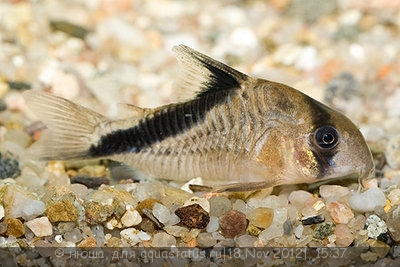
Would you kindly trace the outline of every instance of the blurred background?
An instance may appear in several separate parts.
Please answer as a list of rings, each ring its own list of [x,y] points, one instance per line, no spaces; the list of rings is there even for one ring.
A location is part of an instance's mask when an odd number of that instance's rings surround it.
[[[180,72],[171,50],[174,45],[185,44],[251,75],[288,84],[331,106],[344,112],[357,123],[370,141],[377,140],[381,137],[400,132],[398,120],[400,113],[400,2],[395,0],[242,0],[204,1],[188,0],[184,1],[162,0],[71,0],[67,1],[51,0],[1,0],[0,5],[0,93],[3,109],[20,110],[25,108],[20,92],[29,88],[41,88],[82,103],[111,116],[117,116],[116,102],[125,102],[147,107],[153,107],[170,102],[174,97],[173,81]]]

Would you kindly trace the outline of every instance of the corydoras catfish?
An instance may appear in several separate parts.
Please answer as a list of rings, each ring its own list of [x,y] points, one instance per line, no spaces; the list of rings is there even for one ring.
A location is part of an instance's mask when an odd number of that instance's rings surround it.
[[[33,151],[36,158],[42,160],[74,160],[94,158],[108,158],[130,165],[137,171],[151,177],[183,181],[196,177],[226,185],[225,189],[229,191],[242,191],[259,189],[284,184],[311,183],[327,179],[354,176],[367,178],[374,168],[371,153],[359,129],[345,116],[295,89],[283,84],[248,76],[224,64],[183,45],[179,45],[173,49],[181,65],[182,71],[178,88],[197,92],[187,101],[174,103],[151,109],[127,105],[131,115],[127,118],[111,120],[93,111],[62,98],[36,90],[24,93],[28,105],[48,127],[49,133],[39,143]]]

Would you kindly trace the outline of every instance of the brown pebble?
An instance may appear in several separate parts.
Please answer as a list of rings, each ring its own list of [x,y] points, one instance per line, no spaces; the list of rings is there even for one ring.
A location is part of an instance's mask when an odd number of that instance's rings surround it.
[[[354,218],[354,214],[350,207],[347,205],[339,201],[332,201],[334,202],[330,202],[327,206],[327,210],[330,214],[334,222],[338,224],[348,224],[350,220]]]
[[[96,202],[90,202],[85,205],[86,215],[86,221],[90,224],[100,224],[106,221],[112,215],[114,211],[112,206],[108,205],[104,205],[100,203]]]
[[[400,218],[400,205],[395,205],[397,206],[392,207],[387,215],[387,219],[386,222],[388,229],[390,235],[393,240],[398,242],[399,240],[400,242],[400,222],[399,224]]]
[[[18,238],[25,234],[25,228],[23,224],[19,219],[13,218],[6,218],[5,221],[7,224],[8,225],[7,228],[6,232],[3,234],[6,236],[13,236]]]
[[[156,227],[155,226],[153,222],[153,221],[148,218],[142,218],[142,220],[140,224],[138,226],[139,229],[148,233],[152,233],[154,232]]]
[[[94,237],[89,237],[85,239],[80,242],[77,246],[77,247],[82,248],[96,247],[97,245],[96,241]]]
[[[109,247],[122,247],[122,242],[120,238],[115,237],[111,237],[107,242],[106,246]]]
[[[239,211],[235,210],[231,210],[221,217],[220,217],[219,221],[221,233],[224,237],[231,238],[244,233],[246,230],[248,223],[245,214]]]
[[[78,214],[77,210],[72,201],[71,201],[67,199],[62,199],[62,200],[55,202],[49,203],[46,208],[46,214],[50,221],[51,222],[69,222],[76,221],[78,218]]]
[[[149,198],[142,201],[137,205],[136,210],[138,211],[140,215],[143,215],[143,209],[147,209],[152,210],[155,203],[163,204],[158,200],[153,198]]]
[[[195,228],[202,229],[206,227],[209,222],[210,218],[208,213],[198,204],[193,204],[188,206],[182,207],[176,210],[175,213],[180,219],[182,224],[188,227],[189,228]]]

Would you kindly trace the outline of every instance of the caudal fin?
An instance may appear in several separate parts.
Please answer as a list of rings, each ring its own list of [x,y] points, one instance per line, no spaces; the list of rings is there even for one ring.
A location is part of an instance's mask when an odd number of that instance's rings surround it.
[[[33,145],[29,154],[33,159],[40,160],[74,160],[78,159],[89,158],[89,149],[92,144],[96,144],[100,137],[98,124],[107,121],[107,118],[93,111],[76,104],[68,100],[52,95],[43,92],[39,90],[29,90],[23,94],[29,108],[44,122],[48,129],[43,135],[37,143]]]

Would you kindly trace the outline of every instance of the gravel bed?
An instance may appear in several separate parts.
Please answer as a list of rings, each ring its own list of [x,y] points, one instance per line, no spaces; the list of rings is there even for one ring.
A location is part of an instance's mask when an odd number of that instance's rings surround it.
[[[400,4],[396,1],[319,0],[219,1],[116,0],[66,1],[45,0],[31,1],[4,0],[0,2],[0,260],[7,266],[95,266],[186,266],[299,266],[400,266]],[[253,192],[225,193],[210,195],[200,191],[192,191],[190,185],[204,185],[200,177],[183,184],[170,181],[137,181],[126,179],[117,182],[110,178],[110,160],[96,160],[73,162],[39,162],[26,156],[29,146],[40,138],[45,127],[26,106],[22,94],[25,90],[41,89],[72,100],[112,118],[118,116],[117,103],[123,102],[145,107],[154,107],[174,101],[177,97],[172,83],[179,72],[178,65],[171,52],[172,47],[181,43],[192,47],[250,75],[288,84],[343,112],[360,127],[374,155],[376,170],[360,192],[357,180],[332,181],[327,184],[284,186]]]

